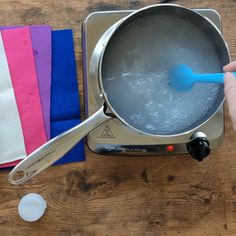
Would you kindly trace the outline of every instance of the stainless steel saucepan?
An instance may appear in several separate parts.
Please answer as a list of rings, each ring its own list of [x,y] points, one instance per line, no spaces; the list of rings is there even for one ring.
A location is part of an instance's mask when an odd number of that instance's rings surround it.
[[[180,93],[173,91],[169,83],[168,70],[179,63],[187,64],[192,68],[201,73],[220,72],[222,67],[229,62],[229,54],[226,43],[218,29],[207,19],[201,15],[189,9],[176,5],[164,4],[150,6],[134,12],[111,27],[98,42],[93,54],[90,67],[95,77],[100,94],[96,99],[102,105],[99,110],[79,125],[61,134],[40,147],[21,162],[10,172],[8,179],[10,183],[17,185],[25,182],[51,165],[59,159],[91,131],[102,124],[112,119],[118,119],[126,126],[143,135],[148,135],[154,138],[178,136],[184,134],[189,133],[198,128],[214,115],[224,100],[224,90],[222,85],[208,84],[198,84],[188,93]]]

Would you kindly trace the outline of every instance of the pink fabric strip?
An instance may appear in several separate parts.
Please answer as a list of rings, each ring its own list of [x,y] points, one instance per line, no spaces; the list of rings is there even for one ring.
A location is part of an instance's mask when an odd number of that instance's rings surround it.
[[[29,27],[23,28],[8,30],[2,32],[2,36],[6,53],[11,76],[19,112],[23,131],[24,138],[26,149],[27,154],[29,154],[47,141],[46,134],[44,126],[42,110],[38,85],[35,65],[32,46],[31,37]]]
[[[17,161],[10,162],[1,164],[0,167],[1,168],[11,167],[16,166],[20,161],[21,163],[21,160],[17,160]]]

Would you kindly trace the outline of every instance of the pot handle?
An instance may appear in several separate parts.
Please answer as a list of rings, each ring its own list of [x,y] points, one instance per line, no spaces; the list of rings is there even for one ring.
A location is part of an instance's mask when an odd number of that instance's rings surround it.
[[[8,178],[9,182],[14,185],[18,185],[24,183],[54,163],[70,150],[74,146],[85,136],[94,129],[112,118],[111,116],[107,116],[104,112],[104,105],[99,110],[83,122],[67,131],[64,132],[46,143],[37,149],[22,161],[9,173]]]

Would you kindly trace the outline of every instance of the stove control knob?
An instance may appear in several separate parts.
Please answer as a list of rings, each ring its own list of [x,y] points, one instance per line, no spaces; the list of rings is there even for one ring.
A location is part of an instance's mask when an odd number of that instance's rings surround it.
[[[192,135],[189,142],[187,143],[186,147],[188,151],[195,160],[201,161],[210,154],[210,145],[206,135],[202,132],[197,132]]]

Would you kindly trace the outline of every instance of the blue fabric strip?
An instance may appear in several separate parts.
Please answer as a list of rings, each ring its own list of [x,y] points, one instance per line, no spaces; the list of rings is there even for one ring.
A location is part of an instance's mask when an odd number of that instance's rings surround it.
[[[71,128],[80,123],[80,110],[78,89],[76,67],[74,48],[73,35],[72,30],[68,29],[69,30],[62,30],[52,31],[52,73],[51,96],[51,138],[52,138],[65,131]],[[84,141],[82,140],[71,150],[62,158],[55,164],[62,164],[70,162],[76,162],[85,160]]]

